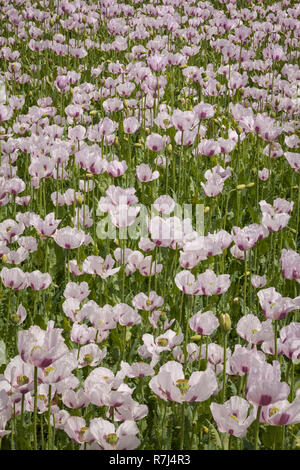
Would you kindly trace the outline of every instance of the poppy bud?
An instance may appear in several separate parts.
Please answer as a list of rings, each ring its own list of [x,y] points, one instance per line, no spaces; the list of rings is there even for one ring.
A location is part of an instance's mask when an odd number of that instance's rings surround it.
[[[253,187],[255,184],[254,182],[251,182],[247,184],[247,188]]]
[[[226,333],[227,333],[230,331],[231,327],[231,321],[230,317],[228,313],[225,313],[220,315],[220,325],[222,330]]]
[[[210,208],[208,205],[206,208],[205,206],[204,213],[205,214],[207,214],[209,212]]]
[[[236,188],[237,190],[241,190],[246,188],[246,185],[244,184],[239,184],[241,185],[237,185]]]
[[[80,194],[78,194],[76,199],[79,204],[82,204],[83,200],[83,196]]]
[[[191,340],[195,342],[200,341],[202,337],[202,335],[195,335],[191,337]]]
[[[172,152],[172,146],[170,143],[167,147],[168,152]]]
[[[221,85],[218,81],[216,84],[216,87],[217,91],[220,91],[221,87]]]

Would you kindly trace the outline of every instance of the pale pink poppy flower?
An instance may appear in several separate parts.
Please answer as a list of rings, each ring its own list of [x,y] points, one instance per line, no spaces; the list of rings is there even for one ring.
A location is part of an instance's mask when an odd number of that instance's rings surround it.
[[[266,275],[261,276],[257,275],[252,275],[251,278],[251,283],[254,288],[260,288],[265,286],[267,282]]]
[[[199,120],[212,118],[213,117],[215,112],[213,106],[208,103],[201,102],[194,106],[193,111]]]
[[[300,322],[291,322],[290,324],[284,327],[280,330],[281,350],[283,354],[290,359],[294,360],[300,358]]]
[[[155,328],[160,328],[160,327],[165,331],[170,328],[175,321],[175,319],[169,320],[166,317],[166,312],[159,310],[154,310],[149,317],[149,323]]]
[[[6,105],[0,103],[0,122],[8,121],[13,115],[13,110],[10,106],[6,106]]]
[[[90,436],[89,432],[89,428],[86,426],[86,422],[83,418],[76,416],[70,416],[65,422],[63,428],[63,429],[73,442],[80,444],[84,442],[90,442],[94,439]]]
[[[244,347],[243,348],[240,344],[236,344],[233,354],[230,358],[229,367],[228,373],[232,375],[237,375],[242,376],[249,373],[249,371],[257,361],[265,361],[265,357],[264,353],[255,349],[255,348],[251,349]]]
[[[270,171],[266,168],[262,168],[264,169],[258,171],[258,175],[259,179],[263,181],[267,181],[268,180],[270,175]]]
[[[49,273],[42,273],[38,270],[35,270],[35,271],[27,273],[27,282],[28,286],[35,290],[43,290],[48,288],[52,281],[52,278]]]
[[[210,408],[211,412],[220,432],[225,432],[236,437],[241,438],[245,437],[249,427],[256,417],[256,411],[254,407],[249,413],[250,405],[248,401],[238,396],[233,396],[223,404],[211,403]]]
[[[119,205],[114,207],[110,209],[110,212],[111,220],[114,226],[118,228],[124,227],[128,227],[134,224],[139,213],[141,208],[138,206],[129,206],[126,204],[121,204]]]
[[[38,382],[40,383],[54,385],[60,384],[72,376],[72,371],[78,367],[77,359],[69,351],[57,360],[53,362],[50,366],[43,369],[38,369]],[[67,383],[64,384],[67,385]]]
[[[165,214],[169,215],[174,210],[175,206],[175,202],[170,196],[166,195],[162,195],[154,201],[154,207],[156,210],[162,214]]]
[[[156,338],[149,334],[144,334],[142,338],[147,351],[151,356],[151,366],[154,367],[157,363],[159,359],[159,354],[164,351],[171,351],[172,349],[183,341],[183,334],[181,333],[177,335],[175,331],[171,330],[167,330],[161,335]]]
[[[32,253],[36,251],[37,249],[37,241],[35,237],[29,236],[23,236],[18,238],[17,242],[19,245],[19,246],[24,248],[28,253]]]
[[[253,314],[247,314],[242,317],[238,322],[236,328],[238,335],[250,343],[258,345],[263,343],[265,341],[274,341],[274,334],[272,326],[272,322],[270,319],[262,322]]]
[[[11,219],[7,219],[0,223],[0,240],[9,243],[15,241],[15,237],[22,234],[25,228],[25,225],[21,222],[17,223],[17,222]]]
[[[212,175],[206,177],[207,181],[206,183],[200,182],[202,183],[200,183],[203,188],[205,195],[209,197],[214,197],[218,195],[222,192],[224,184],[224,180],[220,175],[216,174],[212,174]]]
[[[130,326],[134,324],[140,324],[141,322],[141,316],[138,314],[136,309],[134,309],[128,305],[123,303],[121,303],[116,305],[113,309],[114,319],[119,322],[120,326]]]
[[[68,128],[68,136],[71,141],[81,141],[85,139],[86,132],[86,128],[85,127],[81,125],[77,125],[77,126]]]
[[[57,244],[61,247],[67,249],[75,249],[84,244],[85,240],[86,240],[84,231],[69,227],[64,227],[64,228],[57,230],[53,236],[54,239]]]
[[[141,264],[144,260],[144,255],[140,252],[137,249],[136,251],[132,251],[132,253],[130,253],[127,260],[126,265],[125,272],[126,270],[126,275],[129,275],[135,272],[139,268]]]
[[[284,155],[290,166],[293,169],[298,173],[300,172],[300,153],[286,152],[285,151]]]
[[[155,244],[148,238],[141,237],[138,244],[138,247],[142,250],[146,252],[149,252],[154,250],[155,246]]]
[[[197,152],[199,155],[212,156],[216,155],[220,153],[221,153],[221,148],[219,143],[218,142],[211,139],[202,139],[197,148]]]
[[[300,255],[294,251],[290,250],[283,249],[282,248],[280,261],[282,270],[282,275],[287,279],[291,279],[289,280],[295,279],[299,284],[300,282]]]
[[[47,215],[44,220],[39,216],[34,217],[32,224],[37,231],[39,233],[44,236],[45,236],[49,237],[54,235],[60,222],[61,222],[61,219],[55,219],[55,213],[53,212]]]
[[[164,301],[162,297],[157,295],[155,291],[151,291],[148,297],[145,293],[140,293],[135,296],[132,301],[132,305],[139,310],[152,311],[162,306],[164,302]]]
[[[165,138],[160,135],[156,133],[151,133],[146,139],[146,146],[151,150],[155,152],[157,152],[162,151],[166,144],[166,142]]]
[[[30,327],[29,330],[23,330],[18,332],[18,347],[19,353],[23,361],[43,369],[49,366],[68,352],[68,348],[65,344],[61,333],[63,329],[54,328],[54,321],[48,321],[47,330],[43,330],[39,327],[35,325]]]
[[[118,98],[109,98],[102,102],[103,109],[109,114],[111,113],[122,110],[124,107],[123,102]]]
[[[84,281],[79,284],[74,282],[71,282],[67,283],[66,287],[63,294],[66,299],[71,298],[77,299],[81,302],[86,298],[87,298],[90,292],[90,290],[87,282]]]
[[[69,319],[70,321],[75,322],[77,319],[77,314],[80,310],[80,300],[70,297],[65,300],[62,305],[62,308],[64,312]]]
[[[156,72],[161,71],[162,71],[166,68],[167,64],[167,56],[156,53],[157,54],[152,55],[147,58],[147,62],[151,70]]]
[[[72,275],[76,276],[80,276],[80,275],[84,274],[82,270],[79,266],[77,262],[77,260],[73,259],[74,260],[70,260],[68,264],[68,268]]]
[[[113,268],[115,262],[110,254],[106,256],[105,260],[99,256],[90,256],[85,259],[82,266],[83,272],[90,274],[95,274],[99,275],[103,279],[104,279],[116,273],[120,270],[120,267],[117,268]]]
[[[5,267],[1,270],[0,274],[2,282],[6,288],[7,287],[17,290],[20,290],[26,288],[28,284],[27,277],[27,273],[23,272],[20,268],[13,268],[9,269]]]
[[[288,136],[286,135],[284,140],[286,145],[290,148],[298,148],[300,144],[300,140],[298,136],[295,134]]]
[[[128,397],[124,403],[124,404],[115,409],[114,415],[114,419],[121,422],[128,421],[136,421],[141,419],[147,416],[148,412],[148,405],[141,405],[130,397]]]
[[[262,225],[256,224],[252,224],[245,227],[241,229],[241,228],[235,226],[233,227],[232,238],[233,240],[241,251],[247,251],[254,247],[258,241],[264,238],[267,234]]]
[[[155,373],[154,369],[148,364],[144,362],[138,362],[134,363],[130,366],[129,367],[126,373],[127,377],[133,378],[134,377],[145,377],[154,375]]]
[[[163,264],[157,263],[156,264],[151,255],[144,258],[144,260],[139,264],[138,268],[139,272],[144,276],[154,276],[162,271],[163,267]]]
[[[21,247],[16,250],[17,251],[12,250],[7,252],[6,255],[6,263],[9,264],[18,265],[22,263],[23,261],[29,257],[29,253],[25,248]]]
[[[89,327],[85,324],[80,324],[76,322],[74,322],[71,329],[70,336],[71,340],[79,344],[84,345],[86,344],[94,341],[96,335],[96,331],[94,327]]]
[[[216,377],[213,371],[209,369],[202,371],[193,372],[189,379],[185,379],[182,365],[175,361],[169,361],[161,367],[157,375],[150,380],[149,385],[153,392],[165,401],[174,401],[179,403],[188,402],[199,402],[206,401],[216,390],[218,386]]]
[[[171,117],[166,111],[160,111],[154,120],[155,124],[161,129],[164,130],[171,128],[173,126],[172,122]]]
[[[82,368],[87,366],[94,367],[98,366],[105,357],[107,353],[107,349],[105,347],[102,351],[96,344],[91,343],[83,346],[80,349],[78,360],[78,368]],[[74,354],[77,358],[78,351],[74,349]]]
[[[172,115],[172,122],[175,128],[179,131],[186,131],[191,129],[197,122],[198,121],[196,116],[194,112],[192,111],[182,111],[179,109],[175,109]]]
[[[273,320],[279,320],[285,317],[290,312],[299,308],[295,300],[288,297],[283,297],[272,287],[260,290],[257,295],[258,296],[260,305],[262,309],[263,315],[267,318]]]
[[[195,280],[195,276],[189,271],[185,270],[183,270],[176,275],[174,280],[176,285],[184,294],[195,295],[202,295],[201,288],[198,281]]]
[[[72,221],[75,227],[79,228],[80,227],[85,228],[89,228],[93,225],[94,221],[93,217],[92,216],[92,210],[90,211],[88,206],[87,205],[83,205],[79,208],[77,208],[76,214]]]
[[[202,312],[198,312],[190,318],[189,323],[190,328],[197,333],[201,335],[210,335],[218,328],[219,324],[219,322],[217,318],[213,313],[212,311],[207,311],[203,313]]]
[[[144,182],[149,182],[159,178],[159,173],[157,170],[153,172],[152,171],[149,165],[147,164],[142,163],[136,167],[136,176],[139,181]]]
[[[280,365],[278,361],[273,361],[273,364],[258,361],[256,365],[251,368],[249,372],[246,388],[246,397],[249,402],[257,406],[266,406],[286,399],[289,393],[290,389],[287,383],[281,381],[281,376]]]
[[[126,162],[125,160],[123,161],[115,160],[113,161],[112,161],[107,164],[107,172],[110,176],[114,177],[118,177],[123,175],[126,171],[128,167]]]
[[[220,344],[213,343],[209,343],[207,349],[207,356],[209,364],[211,364],[215,369],[216,367],[217,366],[222,365],[224,361],[224,348],[219,345]],[[230,347],[229,349],[228,347],[226,352],[227,360],[227,366],[228,368],[228,363],[230,363],[231,353]],[[205,350],[206,352],[206,347]],[[223,370],[223,365],[222,368]]]
[[[25,394],[33,390],[34,384],[34,370],[33,366],[24,362],[19,355],[11,359],[7,365],[4,372],[4,378],[10,386],[11,392]]]
[[[26,185],[23,180],[17,177],[14,177],[7,181],[6,184],[5,188],[7,193],[15,195],[20,193],[24,191],[26,189]]]
[[[260,417],[260,421],[270,425],[277,426],[282,426],[296,424],[300,423],[300,413],[299,409],[300,403],[300,395],[298,390],[296,396],[293,402],[290,403],[287,399],[285,400],[277,401],[275,405],[272,404],[268,406],[262,408]]]
[[[201,290],[202,294],[207,295],[217,295],[221,294],[225,292],[229,289],[230,285],[230,275],[221,275],[217,276],[212,270],[208,269],[206,271],[198,276],[197,282]]]
[[[123,125],[124,133],[128,134],[132,134],[136,133],[140,126],[140,122],[134,117],[129,117],[125,119],[124,118]]]
[[[66,410],[61,410],[57,407],[52,405],[51,410],[51,415],[50,419],[51,425],[55,427],[55,429],[64,430],[64,427],[67,421],[70,416],[69,412]]]
[[[23,323],[25,320],[27,316],[27,312],[23,305],[21,304],[20,303],[16,312],[12,314],[12,320],[15,325],[19,325]]]
[[[81,388],[76,392],[73,390],[67,390],[63,393],[62,397],[62,401],[66,407],[73,409],[80,409],[86,407],[90,402],[88,396],[87,396],[82,388]]]
[[[137,426],[134,421],[125,420],[116,430],[114,425],[108,421],[101,418],[95,418],[91,420],[89,430],[92,436],[102,450],[132,450],[137,448],[140,444],[140,440],[136,436],[139,431]]]

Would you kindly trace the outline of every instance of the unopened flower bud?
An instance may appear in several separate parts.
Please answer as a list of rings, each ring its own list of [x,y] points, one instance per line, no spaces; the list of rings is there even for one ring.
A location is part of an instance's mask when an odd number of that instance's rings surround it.
[[[79,204],[82,204],[83,200],[83,196],[80,194],[78,194],[76,199]]]
[[[220,91],[221,87],[221,85],[218,81],[216,84],[216,87],[217,91]]]
[[[200,341],[202,337],[202,335],[195,335],[191,337],[191,340],[195,342]]]
[[[251,182],[247,184],[247,188],[250,188],[254,186],[256,184],[253,182]]]
[[[231,327],[231,321],[230,317],[228,313],[225,313],[220,315],[220,325],[222,330],[226,333],[230,331]]]
[[[246,188],[246,185],[244,184],[239,184],[241,185],[237,185],[236,188],[237,190],[241,190]]]
[[[236,129],[237,133],[240,134],[244,131],[243,130],[241,126],[239,124]]]
[[[207,205],[204,209],[204,214],[206,214],[210,211],[210,207],[208,206]]]
[[[7,255],[5,254],[3,254],[2,258],[2,262],[5,263],[7,262]]]
[[[172,148],[173,150],[172,145],[173,144],[168,144],[167,148],[168,152],[172,152]]]

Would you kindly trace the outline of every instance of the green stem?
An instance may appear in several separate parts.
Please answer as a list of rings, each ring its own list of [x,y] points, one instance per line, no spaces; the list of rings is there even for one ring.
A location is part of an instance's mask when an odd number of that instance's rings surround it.
[[[261,410],[262,406],[258,406],[256,419],[255,430],[255,435],[254,450],[258,450],[259,431],[259,427],[260,419]]]
[[[34,370],[34,417],[33,415],[34,423],[34,427],[33,431],[34,435],[34,450],[37,450],[37,409],[38,391],[37,393],[38,385],[38,379],[37,381],[38,375],[38,369],[35,365]]]

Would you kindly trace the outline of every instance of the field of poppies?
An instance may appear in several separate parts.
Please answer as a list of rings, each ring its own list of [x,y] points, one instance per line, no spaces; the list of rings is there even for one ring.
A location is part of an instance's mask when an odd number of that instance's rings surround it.
[[[291,0],[274,1],[218,0],[203,1],[191,0],[0,0],[0,442],[2,450],[259,450],[300,448],[300,223],[300,66],[300,4]]]

